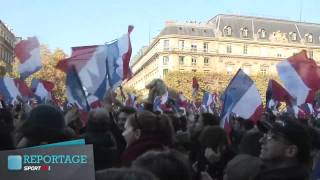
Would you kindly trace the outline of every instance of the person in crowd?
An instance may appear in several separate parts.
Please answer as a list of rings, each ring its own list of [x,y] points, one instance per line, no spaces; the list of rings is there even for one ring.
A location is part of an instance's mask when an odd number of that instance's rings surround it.
[[[193,164],[195,168],[197,173],[195,178],[198,179],[201,177],[201,173],[206,171],[214,179],[223,180],[223,175],[224,169],[229,160],[230,160],[234,157],[234,153],[230,149],[228,142],[226,133],[223,129],[218,126],[208,126],[203,129],[199,137],[200,148],[198,148],[196,162]]]
[[[98,180],[157,180],[157,179],[153,174],[148,171],[147,171],[140,169],[136,169],[118,168],[112,168],[108,169],[96,171],[96,174],[95,179]]]
[[[245,133],[246,132],[252,129],[254,125],[252,121],[248,119],[245,119],[241,117],[233,117],[231,120],[231,125],[232,129],[230,135],[232,145],[232,149],[234,152],[238,152],[239,150],[239,145],[241,141],[242,137]]]
[[[260,153],[261,147],[259,141],[259,139],[262,137],[262,133],[258,131],[250,131],[246,133],[245,134],[242,139],[239,146],[239,154],[235,156],[232,160],[229,161],[225,169],[224,180],[248,180],[256,175],[259,171],[262,165],[262,160],[258,158]]]
[[[124,130],[124,126],[127,119],[130,115],[135,113],[136,111],[137,110],[132,107],[127,107],[125,106],[121,108],[120,109],[117,115],[117,124],[119,128],[123,131]]]
[[[157,149],[158,150],[163,150],[169,146],[173,143],[174,136],[173,127],[169,118],[165,115],[156,115],[151,112],[147,111],[143,111],[135,113],[128,118],[125,124],[125,129],[123,135],[126,141],[127,145],[126,149],[122,155],[122,161],[123,165],[130,165],[132,161],[136,159],[140,155],[149,150]]]
[[[64,117],[66,122],[67,127],[68,126],[75,132],[76,136],[80,137],[82,134],[82,130],[84,127],[84,125],[80,117],[80,113],[78,108],[74,107],[68,111],[65,115]]]
[[[91,111],[89,113],[87,125],[87,131],[84,137],[87,144],[93,144],[94,160],[96,170],[102,169],[109,168],[113,167],[120,156],[117,148],[115,140],[110,130],[112,126],[111,125],[111,120],[109,116],[109,112],[103,108],[99,108]]]
[[[0,111],[0,150],[6,150],[13,149],[14,147],[13,139],[12,134],[14,130],[14,127],[12,115],[8,109],[4,106],[1,106]]]
[[[67,126],[66,126],[64,118],[62,112],[57,108],[50,105],[38,105],[37,107],[33,108],[25,121],[22,121],[22,124],[17,127],[16,131],[18,139],[17,148],[21,148],[40,145],[43,144],[53,143],[68,140],[72,137],[68,137],[65,130]]]
[[[287,119],[280,119],[282,120],[277,120],[273,123],[269,123],[265,122],[264,123],[268,130],[260,140],[261,146],[261,152],[259,157],[263,161],[264,165],[260,172],[252,179],[257,180],[268,180],[272,179],[275,180],[279,179],[284,180],[301,180],[308,179],[309,174],[310,160],[311,142],[310,135],[305,127],[300,124],[297,120]]]
[[[147,170],[151,172],[160,180],[191,180],[192,178],[192,170],[190,165],[186,156],[176,151],[165,151],[161,152],[157,151],[150,151],[140,156],[133,162],[132,167],[135,168],[141,168]]]
[[[200,147],[199,138],[200,134],[203,130],[205,127],[210,126],[219,125],[219,118],[216,116],[209,113],[201,113],[198,118],[195,119],[194,126],[188,126],[190,127],[189,130],[191,135],[190,136],[191,145],[190,148],[190,157],[191,162],[195,162],[196,161],[196,157],[198,152],[198,148]]]

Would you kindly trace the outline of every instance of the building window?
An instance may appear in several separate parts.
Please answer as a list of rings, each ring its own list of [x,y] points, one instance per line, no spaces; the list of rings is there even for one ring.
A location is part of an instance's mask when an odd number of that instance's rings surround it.
[[[163,69],[163,76],[166,76],[168,72],[168,69]]]
[[[169,40],[164,40],[164,50],[169,50]]]
[[[227,53],[232,53],[232,48],[231,44],[228,44],[227,47]]]
[[[246,44],[244,44],[243,49],[243,54],[247,54],[248,52],[248,45]]]
[[[191,62],[192,65],[196,65],[197,61],[195,57],[192,57]]]
[[[223,32],[225,36],[232,36],[232,30],[231,26],[228,26],[224,27],[224,28]]]
[[[279,51],[277,54],[277,57],[282,57],[282,55]]]
[[[179,71],[183,72],[185,70],[183,69],[179,69]]]
[[[179,56],[179,65],[184,65],[184,56]]]
[[[208,66],[209,64],[209,58],[208,57],[204,57],[204,66]]]
[[[205,42],[203,44],[203,50],[204,52],[208,52],[208,44],[209,43]]]
[[[179,40],[178,42],[179,50],[183,50],[184,48],[184,40]]]
[[[163,65],[168,65],[169,63],[169,57],[167,56],[163,56]]]
[[[197,70],[196,69],[192,69],[192,72],[196,72]]]
[[[249,28],[245,27],[240,29],[241,37],[244,38],[248,38],[248,29]]]
[[[291,42],[292,41],[297,41],[297,33],[295,32],[290,32],[289,34]]]
[[[266,30],[264,29],[259,29],[258,32],[260,40],[261,39],[265,39],[266,37]]]
[[[191,51],[197,51],[197,46],[194,42],[192,45],[191,43]]]
[[[311,43],[313,42],[313,35],[311,33],[307,33],[305,36],[306,42]]]

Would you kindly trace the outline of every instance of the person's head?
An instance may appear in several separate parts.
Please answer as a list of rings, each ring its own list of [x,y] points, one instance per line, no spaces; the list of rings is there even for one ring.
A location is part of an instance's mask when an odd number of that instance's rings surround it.
[[[210,113],[201,113],[199,117],[199,123],[202,123],[203,126],[212,125],[219,125],[219,118],[216,116]]]
[[[71,109],[66,113],[64,117],[66,122],[66,125],[73,129],[76,133],[79,133],[80,129],[83,127],[83,123],[80,117],[80,113],[78,109],[74,108],[72,109]]]
[[[106,169],[98,171],[96,171],[96,174],[95,179],[98,180],[157,180],[157,178],[151,173],[142,169],[136,169],[118,168],[109,168],[111,169]]]
[[[17,129],[17,133],[20,133],[23,137],[17,146],[19,147],[26,147],[30,146],[43,144],[48,143],[52,143],[61,141],[66,140],[65,131],[66,126],[64,118],[62,112],[58,108],[48,105],[40,105],[32,109],[26,120],[22,122],[22,125]]]
[[[178,152],[174,151],[156,152],[158,151],[149,151],[139,157],[133,162],[132,167],[145,169],[153,173],[160,180],[191,180],[191,168],[187,158],[182,154]]]
[[[90,132],[104,132],[108,131],[111,125],[111,121],[109,116],[109,112],[106,110],[102,108],[98,108],[89,112],[87,126],[87,131]]]
[[[124,107],[122,108],[121,108],[118,114],[117,119],[117,123],[118,125],[121,130],[124,130],[124,126],[127,119],[130,115],[135,113],[137,111],[134,108],[130,107]]]
[[[310,159],[311,143],[310,135],[305,127],[300,124],[296,121],[292,120],[278,120],[273,123],[264,123],[268,130],[265,134],[260,140],[261,146],[261,152],[259,157],[264,161],[269,162],[273,164],[291,161],[292,162],[296,161],[302,164],[308,163]]]
[[[173,133],[174,133],[172,124],[168,117],[165,115],[155,115],[154,113],[147,111],[141,111],[143,112],[139,112],[135,113],[128,118],[125,124],[125,129],[122,135],[123,135],[127,143],[127,146],[131,145],[134,142],[140,138],[145,137],[154,137],[158,139],[163,143],[167,145],[171,144],[173,139]]]
[[[220,160],[221,156],[221,155],[227,148],[228,144],[227,135],[225,131],[221,128],[218,126],[208,126],[202,130],[198,139],[202,149],[207,160],[212,163]]]
[[[258,157],[260,153],[261,149],[261,144],[260,146],[259,139],[264,135],[260,132],[258,131],[254,131],[250,132],[250,131],[246,133],[245,133],[240,142],[239,147],[239,153],[242,154],[249,154],[249,155]]]

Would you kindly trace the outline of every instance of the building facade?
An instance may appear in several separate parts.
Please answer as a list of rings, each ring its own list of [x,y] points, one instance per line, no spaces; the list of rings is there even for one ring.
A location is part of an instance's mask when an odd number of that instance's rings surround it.
[[[148,47],[143,49],[133,61],[131,66],[134,76],[124,84],[125,87],[134,88],[146,94],[145,85],[155,78],[163,78],[170,71],[211,72],[216,73],[233,74],[241,67],[248,75],[276,75],[276,70],[275,66],[278,62],[303,50],[307,50],[309,57],[320,61],[320,24],[306,23],[284,20],[244,16],[230,15],[218,15],[205,23],[189,22],[185,23],[167,22],[166,25],[159,34]]]
[[[8,70],[8,72],[12,70],[12,64],[14,60],[14,49],[16,38],[15,36],[9,28],[0,20],[0,66],[6,67],[5,68],[7,72]]]

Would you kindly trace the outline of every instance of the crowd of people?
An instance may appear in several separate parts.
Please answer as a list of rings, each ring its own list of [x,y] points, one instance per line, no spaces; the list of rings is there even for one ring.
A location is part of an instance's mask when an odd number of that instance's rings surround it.
[[[85,120],[76,106],[69,107],[62,110],[52,105],[42,104],[32,108],[26,103],[21,102],[14,105],[6,105],[2,101],[2,107],[0,111],[0,150],[6,150],[22,148],[82,138],[84,137],[86,144],[93,144],[94,162],[97,180],[211,180],[308,180],[320,178],[320,120],[312,117],[305,119],[297,119],[284,112],[275,116],[269,112],[265,112],[259,121],[255,124],[250,120],[239,117],[230,117],[231,132],[227,132],[219,126],[220,117],[217,113],[197,112],[187,109],[184,113],[173,111],[154,112],[152,107],[153,97],[146,101],[143,110],[138,110],[132,107],[125,106],[114,98],[108,93],[101,108],[92,109]]]

